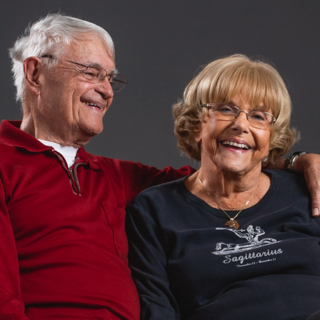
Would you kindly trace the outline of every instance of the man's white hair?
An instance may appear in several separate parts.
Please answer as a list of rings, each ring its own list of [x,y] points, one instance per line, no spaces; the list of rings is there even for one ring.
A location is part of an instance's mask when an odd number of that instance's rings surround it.
[[[19,38],[11,49],[9,49],[9,54],[12,60],[12,70],[14,77],[14,83],[16,87],[16,99],[23,101],[25,93],[25,84],[23,67],[23,63],[26,58],[33,56],[39,57],[44,54],[57,54],[61,52],[65,46],[75,41],[80,40],[80,34],[87,33],[95,34],[105,42],[112,56],[113,60],[115,59],[115,53],[113,41],[107,31],[100,27],[90,22],[76,18],[59,14],[50,14],[27,27],[23,36]]]

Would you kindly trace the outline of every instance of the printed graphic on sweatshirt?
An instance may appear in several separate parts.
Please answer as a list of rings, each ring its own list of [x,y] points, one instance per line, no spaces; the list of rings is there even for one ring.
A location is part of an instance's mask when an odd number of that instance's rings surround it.
[[[257,252],[246,252],[247,251],[267,246],[273,245],[280,242],[282,242],[272,238],[267,238],[260,239],[258,238],[265,234],[265,232],[260,226],[256,226],[254,230],[253,225],[249,225],[246,230],[242,229],[238,230],[226,228],[216,228],[216,230],[226,231],[234,233],[238,238],[244,239],[247,241],[239,244],[229,243],[220,242],[216,244],[216,251],[211,252],[216,255],[224,255],[223,264],[235,263],[237,267],[246,267],[260,264],[268,262],[276,261],[276,255],[280,255],[284,252],[281,248],[261,250]],[[244,251],[246,253],[239,255],[235,255],[240,253]]]
[[[220,230],[224,231],[233,232],[237,237],[242,238],[246,240],[246,242],[239,244],[219,242],[216,245],[215,251],[212,252],[213,254],[218,255],[234,254],[239,253],[245,251],[256,249],[261,247],[270,245],[281,242],[275,239],[271,238],[264,238],[259,240],[259,236],[260,237],[266,233],[260,226],[256,226],[254,230],[253,225],[249,225],[246,230],[244,229],[237,230],[229,228],[216,228],[216,230]]]

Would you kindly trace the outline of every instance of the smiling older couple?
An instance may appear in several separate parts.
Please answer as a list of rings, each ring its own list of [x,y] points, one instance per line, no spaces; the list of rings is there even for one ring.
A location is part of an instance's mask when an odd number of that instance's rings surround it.
[[[113,42],[105,30],[89,22],[62,15],[49,15],[31,26],[10,51],[12,59],[18,98],[22,101],[23,121],[2,121],[0,128],[0,148],[2,156],[0,162],[0,255],[0,318],[29,319],[139,319],[139,299],[127,262],[128,246],[124,227],[126,206],[140,192],[150,186],[176,179],[194,172],[191,168],[186,167],[176,170],[168,167],[162,170],[136,163],[96,156],[85,151],[83,146],[103,130],[103,117],[112,103],[114,91],[119,91],[128,82],[115,69]],[[239,209],[243,202],[240,193],[246,198],[252,198],[247,208],[260,202],[272,187],[272,178],[281,175],[276,173],[261,173],[261,161],[269,153],[271,132],[280,122],[272,124],[266,112],[277,118],[283,107],[267,105],[263,97],[253,106],[251,100],[239,91],[224,101],[216,101],[209,94],[196,109],[204,117],[192,122],[192,135],[191,144],[201,150],[202,165],[199,176],[191,175],[186,181],[184,192],[216,211],[216,197],[228,195],[229,191],[238,191],[239,197],[220,202],[224,209]],[[319,156],[305,155],[295,159],[295,168],[305,172],[312,192],[319,194],[318,183],[308,177],[319,177]],[[219,195],[211,171],[219,177],[231,170],[229,175],[237,189],[232,188],[225,182],[219,184]],[[264,129],[253,124],[265,121],[269,123]],[[314,208],[320,207],[317,194],[314,198]],[[282,179],[299,179],[293,175]],[[296,189],[287,193],[295,196]],[[252,112],[252,106],[259,111]],[[158,196],[163,199],[165,192]]]

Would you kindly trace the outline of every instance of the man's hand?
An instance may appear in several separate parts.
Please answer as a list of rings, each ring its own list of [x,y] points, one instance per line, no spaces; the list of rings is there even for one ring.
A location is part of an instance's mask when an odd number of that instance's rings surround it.
[[[304,173],[305,179],[312,197],[312,216],[320,216],[320,155],[314,154],[305,154],[307,155],[302,155],[296,158],[294,162],[294,171]],[[283,170],[285,169],[285,159],[279,159],[273,168]]]
[[[305,154],[307,155],[302,155],[297,158],[294,163],[294,170],[298,172],[303,172],[310,192],[312,197],[312,216],[320,216],[320,155],[314,154]]]

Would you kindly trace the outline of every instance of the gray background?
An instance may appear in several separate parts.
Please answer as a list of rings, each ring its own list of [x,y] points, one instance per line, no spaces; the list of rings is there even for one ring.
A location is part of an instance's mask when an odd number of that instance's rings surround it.
[[[0,21],[1,43],[0,53],[1,73],[0,82],[2,97],[0,112],[0,119],[21,119],[20,105],[15,102],[15,90],[13,86],[7,50],[30,22],[36,20],[50,12],[55,13],[59,11],[93,22],[103,27],[111,34],[116,46],[116,64],[121,73],[129,78],[129,85],[120,93],[116,94],[114,101],[104,120],[105,129],[102,134],[94,138],[85,148],[90,152],[110,157],[141,162],[159,167],[169,165],[176,167],[186,164],[196,165],[194,161],[182,156],[176,148],[171,111],[172,104],[182,97],[183,90],[200,67],[217,58],[234,53],[243,53],[252,57],[261,57],[273,63],[285,80],[293,101],[292,125],[301,131],[302,139],[293,149],[320,153],[320,89],[319,73],[320,69],[320,0],[314,0],[175,0],[76,0],[53,1],[49,0],[16,1],[1,0],[0,9]]]

